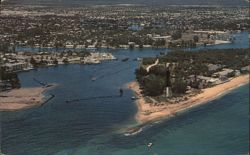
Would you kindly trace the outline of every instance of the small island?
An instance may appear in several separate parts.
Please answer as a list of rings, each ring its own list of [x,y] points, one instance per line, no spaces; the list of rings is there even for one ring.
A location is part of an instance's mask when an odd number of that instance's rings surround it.
[[[169,117],[176,115],[176,113],[212,100],[226,92],[241,85],[249,83],[249,49],[224,49],[222,50],[213,50],[196,52],[174,51],[167,54],[159,56],[155,58],[144,58],[136,72],[137,81],[129,83],[128,87],[134,91],[137,97],[135,97],[138,109],[136,116],[136,120],[142,124]]]

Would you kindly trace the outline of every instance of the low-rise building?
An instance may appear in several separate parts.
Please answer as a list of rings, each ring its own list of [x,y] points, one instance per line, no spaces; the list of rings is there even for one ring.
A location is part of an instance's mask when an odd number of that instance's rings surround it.
[[[209,71],[215,71],[222,68],[223,66],[219,64],[208,64],[207,66]]]
[[[241,68],[241,72],[245,73],[249,73],[250,71],[250,65],[246,66]]]
[[[212,77],[226,77],[230,74],[234,72],[234,70],[232,69],[225,68],[221,71],[217,72],[212,75]]]
[[[7,63],[1,66],[1,67],[5,69],[5,71],[10,72],[16,72],[30,69],[32,68],[31,64],[30,64],[26,62],[19,62],[17,63]]]

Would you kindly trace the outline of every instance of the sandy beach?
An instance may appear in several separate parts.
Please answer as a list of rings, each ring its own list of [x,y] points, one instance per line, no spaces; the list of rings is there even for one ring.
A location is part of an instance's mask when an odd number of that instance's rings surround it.
[[[38,88],[25,88],[15,89],[8,91],[0,92],[0,110],[7,111],[17,110],[29,108],[34,106],[41,105],[45,100],[45,96],[43,95],[43,91],[44,92],[50,88],[40,87],[36,87]]]
[[[233,89],[241,85],[249,83],[249,75],[243,75],[238,77],[234,78],[227,82],[210,88],[203,89],[202,92],[194,96],[189,98],[185,101],[184,101],[177,103],[167,104],[169,103],[162,103],[161,105],[155,106],[151,104],[146,102],[144,98],[142,96],[141,91],[137,82],[133,82],[129,83],[128,88],[132,89],[135,93],[138,98],[136,102],[138,109],[137,113],[135,117],[138,122],[141,123],[145,123],[155,121],[164,118],[170,117],[175,115],[176,113],[198,105],[203,104],[216,98],[217,98],[228,91]]]

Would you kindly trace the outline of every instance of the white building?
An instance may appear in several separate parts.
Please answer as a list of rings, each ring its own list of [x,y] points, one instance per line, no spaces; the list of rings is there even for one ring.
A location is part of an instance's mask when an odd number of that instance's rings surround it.
[[[19,62],[17,63],[7,63],[1,66],[2,67],[8,72],[15,72],[22,71],[27,69],[27,70],[33,67],[28,63],[26,62]]]

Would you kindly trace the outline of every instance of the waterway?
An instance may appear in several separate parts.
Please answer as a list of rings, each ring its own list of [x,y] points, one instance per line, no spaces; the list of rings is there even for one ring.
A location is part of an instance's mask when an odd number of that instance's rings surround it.
[[[119,97],[119,89],[124,88],[127,83],[135,80],[135,70],[138,66],[138,61],[133,60],[137,58],[159,55],[162,52],[167,52],[170,50],[162,49],[126,50],[119,49],[115,50],[110,50],[118,59],[118,61],[106,61],[99,65],[60,65],[56,67],[42,68],[18,74],[23,87],[33,87],[39,85],[32,79],[34,78],[51,83],[56,83],[59,85],[53,89],[46,92],[47,95],[51,93],[55,95],[55,98],[42,106],[14,112],[0,112],[1,130],[1,152],[7,155],[108,155],[136,155],[155,154],[159,155],[164,154],[177,155],[192,154],[204,155],[208,154],[225,155],[244,154],[248,153],[249,147],[249,84],[240,87],[219,98],[204,105],[182,113],[175,117],[170,119],[150,124],[143,129],[143,131],[133,136],[126,136],[120,131],[126,127],[136,123],[134,117],[137,109],[134,102],[131,98],[133,94],[132,90],[124,89],[123,97]],[[226,47],[219,45],[216,48],[247,48],[249,41],[244,39],[239,44],[235,44],[234,47],[230,44]],[[130,59],[126,62],[119,61],[126,57]],[[67,102],[67,100],[84,99],[74,102]],[[153,144],[151,148],[146,147],[151,141]],[[98,78],[94,81],[90,80],[93,76]],[[95,98],[99,96],[103,98]]]

